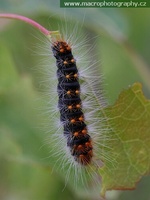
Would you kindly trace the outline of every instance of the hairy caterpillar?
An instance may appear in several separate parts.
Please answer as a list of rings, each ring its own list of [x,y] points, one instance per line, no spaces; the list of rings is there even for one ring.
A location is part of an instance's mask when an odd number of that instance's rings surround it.
[[[66,173],[66,184],[68,179],[73,180],[76,186],[89,184],[91,180],[97,183],[99,178],[94,179],[97,175],[97,170],[101,165],[104,158],[111,162],[111,158],[108,157],[101,147],[105,147],[105,140],[110,139],[108,134],[109,128],[105,126],[105,121],[107,120],[102,113],[102,109],[106,106],[106,102],[103,96],[101,88],[103,78],[99,71],[99,64],[95,55],[88,57],[94,47],[95,38],[86,38],[79,30],[79,24],[70,29],[72,33],[68,35],[68,26],[64,31],[62,27],[62,36],[58,33],[54,33],[48,43],[44,42],[46,45],[46,53],[48,60],[50,59],[52,63],[47,67],[46,74],[49,73],[48,77],[49,85],[49,96],[50,106],[48,107],[50,115],[50,124],[54,124],[54,127],[50,127],[51,131],[50,140],[49,138],[50,143],[54,142],[53,147],[50,153],[52,157],[58,157],[54,168],[59,168]],[[50,48],[52,49],[51,58],[49,57]],[[90,46],[92,42],[93,46]]]
[[[63,124],[64,130],[64,136],[66,137],[67,141],[67,145],[70,149],[70,152],[72,156],[74,156],[75,161],[76,161],[82,165],[88,165],[91,161],[93,152],[92,151],[93,148],[91,142],[91,138],[87,133],[87,126],[84,121],[84,115],[82,109],[82,104],[80,96],[80,85],[78,79],[78,72],[75,59],[74,58],[71,51],[71,47],[64,41],[57,41],[53,43],[52,48],[53,53],[55,58],[56,58],[56,64],[58,68],[57,73],[58,81],[58,85],[57,89],[59,98],[59,102],[58,105],[60,112],[60,119]]]

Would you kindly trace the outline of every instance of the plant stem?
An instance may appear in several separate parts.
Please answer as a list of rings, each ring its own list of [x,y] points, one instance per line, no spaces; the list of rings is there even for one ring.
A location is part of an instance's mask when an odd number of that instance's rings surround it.
[[[23,21],[31,25],[42,32],[44,35],[48,36],[52,34],[52,32],[48,30],[38,23],[33,20],[23,16],[15,14],[7,13],[1,13],[0,16],[0,18],[4,18],[15,19]]]

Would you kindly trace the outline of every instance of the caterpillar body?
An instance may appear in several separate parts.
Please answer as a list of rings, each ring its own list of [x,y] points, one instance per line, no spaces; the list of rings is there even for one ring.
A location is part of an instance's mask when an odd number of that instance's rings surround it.
[[[58,105],[60,112],[60,119],[63,124],[64,130],[64,134],[67,139],[67,145],[70,149],[71,155],[74,156],[74,160],[81,164],[82,165],[88,165],[91,161],[93,152],[92,149],[93,149],[90,136],[87,132],[87,126],[84,121],[84,115],[82,109],[82,104],[80,96],[80,86],[78,78],[78,72],[75,59],[74,58],[71,51],[71,48],[66,42],[62,41],[58,41],[53,43],[52,48],[53,53],[55,58],[56,58],[56,64],[58,68],[57,72],[58,82],[58,91],[59,101]]]

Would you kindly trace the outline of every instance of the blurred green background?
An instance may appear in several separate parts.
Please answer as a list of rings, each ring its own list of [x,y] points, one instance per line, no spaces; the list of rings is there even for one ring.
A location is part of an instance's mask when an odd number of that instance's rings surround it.
[[[41,106],[42,102],[38,101],[40,95],[38,86],[39,82],[35,67],[38,62],[38,56],[34,54],[32,50],[34,45],[39,42],[36,36],[37,31],[28,25],[17,21],[0,19],[0,200],[53,200],[57,199],[66,200],[97,200],[96,195],[92,194],[92,197],[86,196],[85,192],[75,192],[71,185],[67,185],[65,190],[62,192],[65,182],[65,177],[58,171],[53,168],[53,162],[49,157],[49,145],[44,142],[46,135],[39,126],[43,121],[44,115],[41,117],[37,108]],[[58,0],[25,0],[0,0],[0,12],[10,12],[24,15],[37,21],[49,29],[56,27],[63,22],[63,17],[71,18],[73,24],[77,22],[83,24],[82,31],[92,37],[98,36],[96,49],[94,51],[97,56],[101,61],[100,69],[105,78],[103,87],[109,104],[113,104],[121,91],[136,82],[141,82],[143,86],[143,90],[146,97],[150,98],[150,22],[150,9],[133,8],[127,9],[116,9],[108,8],[102,9],[98,8],[72,9],[60,9]],[[132,191],[116,191],[108,192],[107,197],[108,200],[150,200],[150,177],[144,177],[138,185],[136,190]]]

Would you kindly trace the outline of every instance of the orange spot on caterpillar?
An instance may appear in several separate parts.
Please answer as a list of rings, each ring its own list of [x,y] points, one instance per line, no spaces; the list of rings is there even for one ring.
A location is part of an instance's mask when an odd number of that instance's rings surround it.
[[[75,94],[79,94],[80,92],[81,91],[77,90],[76,89]]]
[[[85,147],[81,144],[79,145],[78,146],[76,151],[78,151],[82,153],[84,153],[84,151]]]
[[[86,142],[85,145],[87,147],[92,148],[92,146],[91,142]]]
[[[78,74],[75,74],[73,75],[75,79],[76,78],[78,77]]]
[[[72,105],[69,105],[68,108],[70,110],[73,108]]]
[[[58,51],[60,51],[60,53],[64,53],[66,51],[62,48]]]
[[[71,119],[70,121],[72,124],[76,122],[76,120],[75,119]]]
[[[82,134],[87,134],[87,130],[85,129],[83,129],[82,132]]]
[[[75,63],[75,59],[71,59],[71,62],[74,63]]]
[[[69,89],[67,92],[67,95],[70,95],[71,93],[71,91]]]
[[[69,63],[66,61],[64,61],[63,64],[66,65]]]
[[[80,107],[81,109],[81,105],[79,104],[78,103],[75,107],[79,109]]]
[[[78,132],[74,132],[74,136],[77,137],[78,137],[79,133]]]
[[[82,145],[78,145],[77,149],[80,150],[84,149],[83,148],[83,146]]]
[[[68,74],[65,76],[68,80],[70,77],[70,75]]]
[[[80,116],[79,119],[79,121],[84,121],[84,117],[82,116]]]
[[[89,146],[89,142],[86,142],[85,145],[88,146]]]

